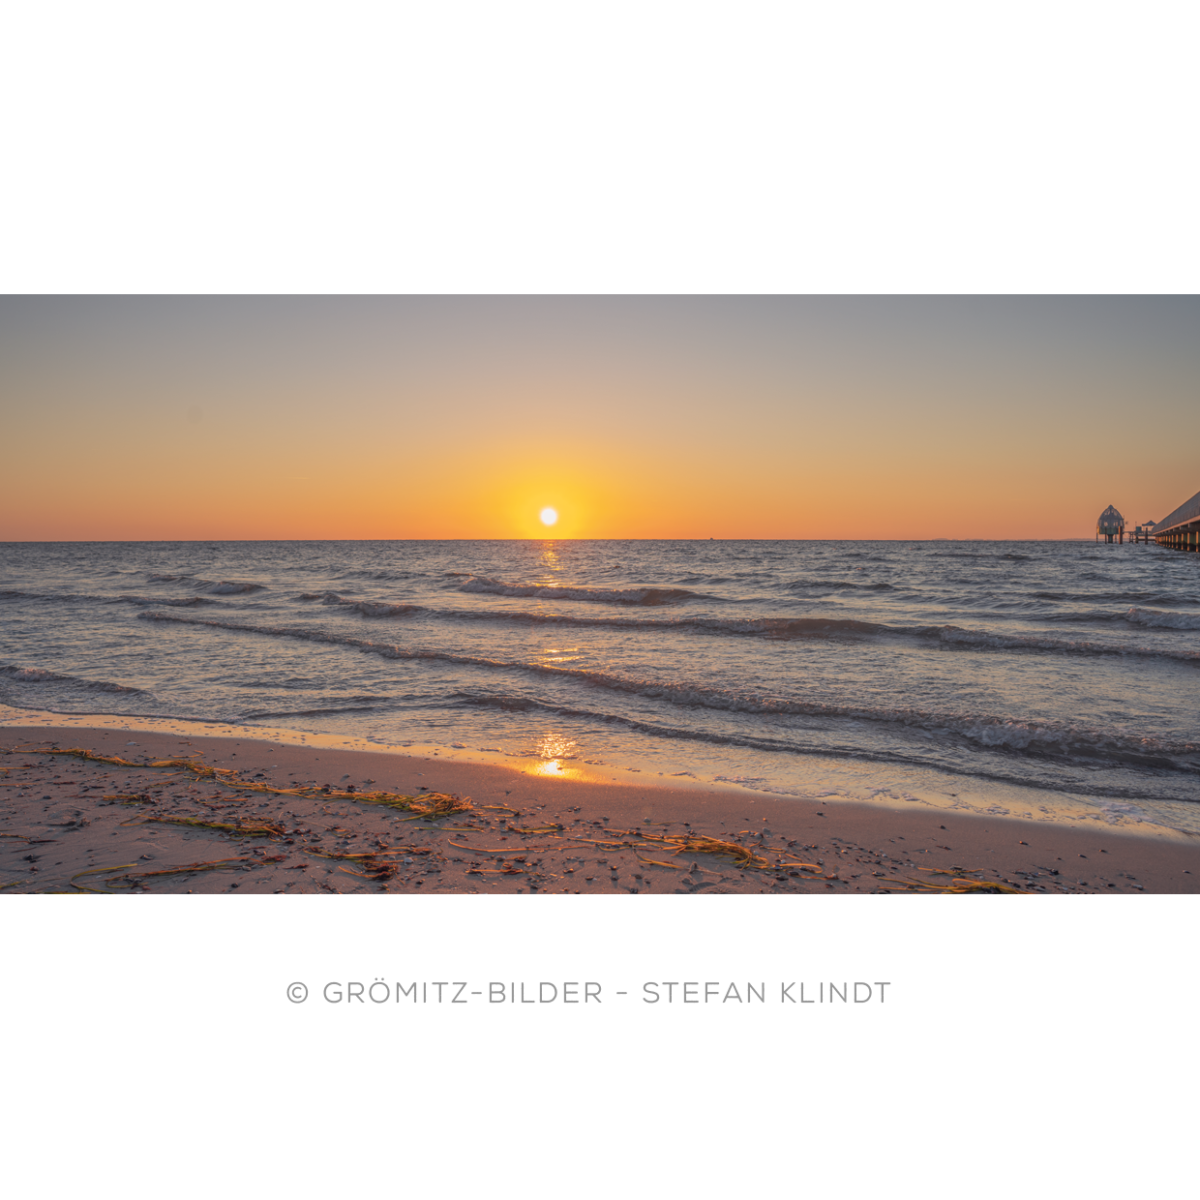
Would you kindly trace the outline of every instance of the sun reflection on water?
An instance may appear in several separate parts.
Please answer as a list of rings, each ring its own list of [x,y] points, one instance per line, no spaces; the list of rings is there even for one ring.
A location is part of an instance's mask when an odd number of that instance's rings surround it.
[[[542,648],[539,653],[538,662],[543,665],[560,665],[579,661],[584,657],[580,652],[580,648],[576,646],[560,647],[555,646]]]
[[[561,585],[564,565],[560,560],[560,556],[553,541],[545,541],[542,546],[538,562],[541,574],[538,581],[544,585]]]

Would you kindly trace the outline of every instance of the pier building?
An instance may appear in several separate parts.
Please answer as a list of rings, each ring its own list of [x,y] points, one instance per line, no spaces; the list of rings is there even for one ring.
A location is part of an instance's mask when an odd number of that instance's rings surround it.
[[[1156,524],[1153,534],[1154,540],[1158,545],[1180,550],[1196,552],[1200,549],[1200,492],[1199,492]]]
[[[1096,536],[1097,540],[1102,536],[1106,542],[1111,543],[1115,541],[1123,543],[1125,523],[1122,515],[1111,503],[1100,515],[1097,522]]]

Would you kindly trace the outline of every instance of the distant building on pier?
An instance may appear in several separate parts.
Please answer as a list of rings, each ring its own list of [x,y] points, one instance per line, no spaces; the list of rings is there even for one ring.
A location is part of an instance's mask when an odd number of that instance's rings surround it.
[[[1123,543],[1124,537],[1125,522],[1121,513],[1114,506],[1110,505],[1099,515],[1096,534],[1097,541],[1102,535],[1107,543],[1116,541]]]

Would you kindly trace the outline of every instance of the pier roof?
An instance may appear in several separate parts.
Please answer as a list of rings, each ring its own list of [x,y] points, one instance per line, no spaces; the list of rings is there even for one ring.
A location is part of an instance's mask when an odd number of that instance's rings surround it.
[[[1155,527],[1155,534],[1161,534],[1167,532],[1174,527],[1194,522],[1200,517],[1200,491],[1165,517]]]

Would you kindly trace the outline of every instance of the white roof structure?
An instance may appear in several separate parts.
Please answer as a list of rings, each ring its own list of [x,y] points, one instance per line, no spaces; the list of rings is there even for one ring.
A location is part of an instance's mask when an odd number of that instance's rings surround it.
[[[1124,518],[1120,512],[1111,504],[1099,515],[1098,524],[1124,524]]]

